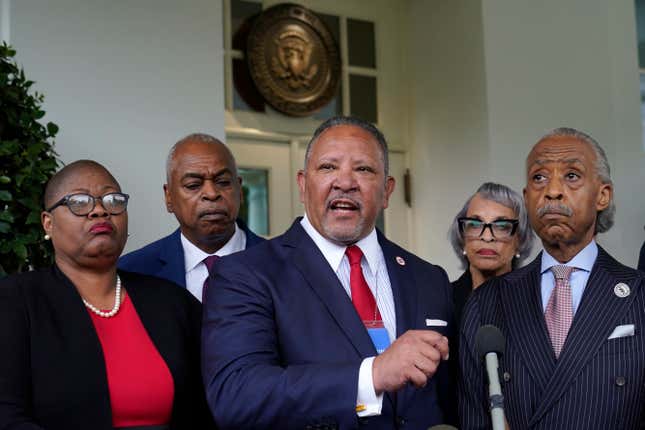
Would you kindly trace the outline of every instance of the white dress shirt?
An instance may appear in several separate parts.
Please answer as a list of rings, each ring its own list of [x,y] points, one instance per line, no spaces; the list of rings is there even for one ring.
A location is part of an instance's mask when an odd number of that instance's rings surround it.
[[[211,255],[223,256],[244,250],[246,246],[246,233],[235,223],[235,231],[233,235],[225,245],[213,254],[209,254],[205,252],[188,240],[182,233],[181,235],[181,241],[184,253],[185,273],[186,287],[201,303],[202,297],[203,284],[208,275],[208,270],[206,266],[203,262],[204,259]]]
[[[361,267],[366,281],[375,299],[391,343],[396,339],[396,319],[394,302],[392,290],[383,253],[378,241],[375,228],[370,234],[356,243],[363,253],[364,258],[361,259]],[[351,299],[350,275],[350,264],[345,252],[347,247],[334,244],[322,236],[313,226],[305,215],[301,221],[301,225],[317,246],[337,276],[345,291]],[[372,364],[375,357],[368,357],[362,361],[359,372],[357,404],[366,407],[361,411],[356,413],[361,417],[379,415],[382,409],[383,393],[377,396],[373,385],[372,372]]]
[[[570,283],[572,298],[572,304],[574,316],[578,308],[592,268],[596,260],[598,253],[598,248],[595,240],[593,240],[567,263],[564,265],[574,267],[578,270],[573,271],[570,277]],[[541,263],[541,292],[543,312],[546,312],[546,308],[548,301],[555,286],[555,279],[551,267],[562,264],[550,255],[545,250],[542,254]]]

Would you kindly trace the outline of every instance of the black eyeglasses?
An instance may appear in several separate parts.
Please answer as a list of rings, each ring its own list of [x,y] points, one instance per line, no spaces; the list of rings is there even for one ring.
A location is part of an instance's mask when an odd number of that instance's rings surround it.
[[[123,213],[127,208],[129,198],[128,194],[118,192],[114,192],[97,197],[83,193],[72,194],[65,196],[45,211],[50,212],[59,206],[66,205],[73,214],[79,216],[85,216],[94,210],[96,204],[96,200],[100,200],[103,207],[110,215],[117,215]]]
[[[485,223],[479,219],[463,217],[458,219],[459,229],[463,236],[467,238],[477,238],[482,236],[487,227],[489,228],[493,237],[497,239],[507,239],[513,236],[518,228],[519,220],[502,219],[494,221],[490,223]]]

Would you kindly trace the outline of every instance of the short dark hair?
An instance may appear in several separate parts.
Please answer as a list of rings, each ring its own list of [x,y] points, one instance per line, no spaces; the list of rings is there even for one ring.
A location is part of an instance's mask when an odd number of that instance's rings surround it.
[[[306,170],[313,144],[318,140],[319,136],[327,130],[333,127],[347,125],[359,127],[372,135],[378,143],[382,154],[382,159],[384,166],[385,177],[388,177],[389,167],[388,146],[385,137],[381,131],[371,123],[356,117],[344,116],[336,116],[328,119],[321,124],[315,131],[307,146],[305,155],[304,168]]]
[[[118,182],[105,166],[93,160],[81,159],[70,163],[66,165],[53,175],[46,184],[43,200],[43,204],[44,208],[49,208],[54,202],[54,200],[59,192],[62,185],[68,178],[84,169],[95,169],[105,171],[114,182],[120,191],[121,188]]]

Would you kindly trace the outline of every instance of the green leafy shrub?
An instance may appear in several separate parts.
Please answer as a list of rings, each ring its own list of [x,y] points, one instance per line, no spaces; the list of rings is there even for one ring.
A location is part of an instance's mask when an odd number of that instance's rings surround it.
[[[50,244],[44,241],[40,218],[45,184],[58,167],[53,139],[58,131],[58,126],[50,122],[44,126],[39,122],[45,114],[41,107],[45,96],[36,92],[30,94],[30,88],[34,82],[26,79],[24,71],[14,60],[15,51],[4,42],[0,48],[0,277],[13,273],[29,270],[30,267],[43,267],[52,263],[52,250]]]

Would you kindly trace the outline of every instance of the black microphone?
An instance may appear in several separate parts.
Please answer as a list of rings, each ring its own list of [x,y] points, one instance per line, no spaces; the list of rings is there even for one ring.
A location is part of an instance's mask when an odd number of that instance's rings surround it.
[[[479,328],[475,337],[475,343],[476,351],[481,358],[485,363],[489,384],[489,395],[492,425],[494,430],[505,430],[505,420],[503,406],[503,397],[499,380],[498,361],[498,355],[503,355],[505,351],[505,338],[501,331],[494,325],[484,325]]]

